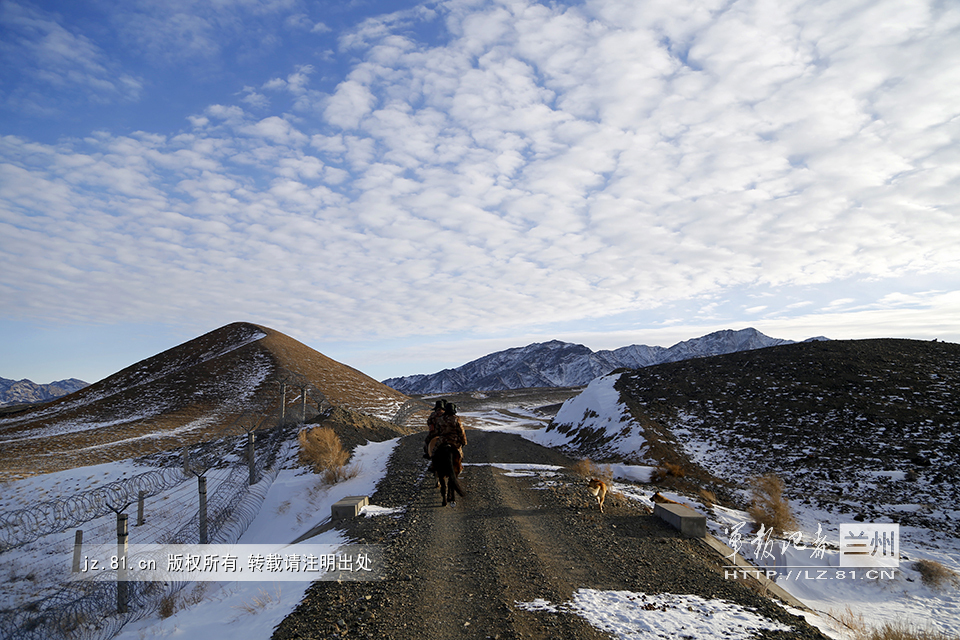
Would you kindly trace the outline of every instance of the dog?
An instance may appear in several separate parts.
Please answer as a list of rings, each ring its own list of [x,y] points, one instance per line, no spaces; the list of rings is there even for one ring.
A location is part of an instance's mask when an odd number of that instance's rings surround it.
[[[652,501],[656,503],[664,503],[677,504],[691,508],[687,504],[680,502],[675,501],[668,498],[664,496],[658,491],[651,496]]]
[[[592,495],[596,497],[599,507],[601,513],[603,513],[603,506],[606,495],[609,490],[609,485],[602,480],[594,478],[589,481],[588,485],[588,489]]]

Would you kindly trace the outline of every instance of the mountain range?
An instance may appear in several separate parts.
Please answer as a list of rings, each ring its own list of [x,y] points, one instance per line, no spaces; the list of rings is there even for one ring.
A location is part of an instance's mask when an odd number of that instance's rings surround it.
[[[454,369],[446,369],[436,373],[391,378],[384,380],[384,384],[406,394],[446,393],[468,391],[486,391],[540,387],[569,387],[585,385],[595,378],[620,368],[634,369],[659,364],[788,344],[794,341],[769,337],[753,328],[719,331],[678,343],[668,348],[643,345],[632,345],[612,350],[594,351],[583,345],[554,340],[492,353]],[[809,340],[827,340],[820,337]]]
[[[0,406],[44,402],[67,395],[88,386],[89,383],[73,378],[57,381],[47,384],[38,384],[26,379],[17,381],[0,377]]]

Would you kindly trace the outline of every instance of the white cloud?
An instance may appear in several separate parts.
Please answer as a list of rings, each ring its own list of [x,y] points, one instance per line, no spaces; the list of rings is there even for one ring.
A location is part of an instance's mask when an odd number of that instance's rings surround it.
[[[605,318],[691,300],[698,321],[727,318],[718,299],[737,294],[736,308],[768,318],[807,307],[871,314],[909,311],[919,293],[903,283],[916,274],[936,274],[955,285],[960,266],[958,212],[960,110],[954,61],[960,54],[957,8],[931,5],[905,16],[895,0],[839,12],[833,4],[654,2],[595,0],[572,8],[527,2],[439,3],[437,16],[422,8],[367,21],[341,37],[341,47],[357,60],[328,96],[310,87],[314,58],[251,83],[232,103],[215,104],[188,118],[194,130],[180,135],[106,133],[51,146],[11,137],[0,146],[0,220],[6,227],[0,250],[17,258],[18,267],[0,275],[2,291],[27,291],[9,312],[95,320],[204,316],[258,319],[273,327],[283,322],[331,339],[475,331],[487,333]],[[838,293],[831,306],[793,298],[782,305],[743,297],[751,288],[822,285],[856,277],[895,284],[863,298]],[[451,31],[439,45],[415,41],[409,26],[441,18]],[[183,29],[198,45],[216,31]],[[282,113],[261,91],[278,102],[285,93],[295,107]],[[38,250],[24,256],[25,241]]]

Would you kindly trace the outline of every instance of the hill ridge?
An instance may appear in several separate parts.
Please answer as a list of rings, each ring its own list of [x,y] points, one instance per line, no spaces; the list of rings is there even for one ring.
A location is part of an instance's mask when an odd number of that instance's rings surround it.
[[[112,461],[194,443],[218,436],[241,419],[255,422],[280,409],[281,382],[286,381],[285,412],[307,419],[317,415],[321,408],[339,407],[388,421],[409,398],[348,366],[337,362],[276,330],[250,323],[236,322],[219,328],[136,363],[92,385],[45,404],[0,417],[0,470],[18,474]],[[300,387],[309,388],[311,393],[302,397]]]

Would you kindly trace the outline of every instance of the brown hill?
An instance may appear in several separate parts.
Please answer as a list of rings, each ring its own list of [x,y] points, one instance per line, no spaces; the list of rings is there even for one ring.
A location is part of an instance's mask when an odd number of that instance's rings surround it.
[[[118,460],[178,447],[241,431],[244,426],[274,427],[281,415],[281,382],[287,382],[283,414],[292,421],[310,419],[323,410],[337,409],[369,416],[383,428],[409,398],[352,368],[331,359],[282,333],[250,323],[233,323],[133,365],[101,381],[65,397],[0,418],[0,475],[10,477]]]

